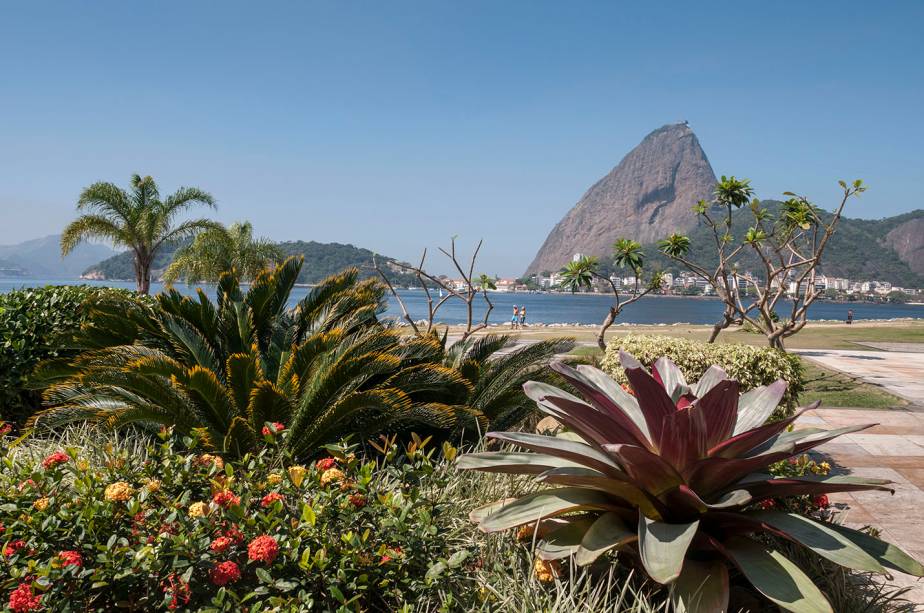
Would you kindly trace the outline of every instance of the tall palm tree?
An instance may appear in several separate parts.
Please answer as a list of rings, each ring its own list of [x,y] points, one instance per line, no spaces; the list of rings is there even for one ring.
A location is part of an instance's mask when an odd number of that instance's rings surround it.
[[[182,187],[162,201],[153,177],[134,174],[130,182],[130,191],[126,191],[109,182],[96,182],[82,191],[76,209],[84,213],[65,228],[61,238],[61,256],[66,256],[81,242],[90,238],[100,238],[131,250],[133,254],[137,289],[141,294],[148,294],[150,289],[151,266],[155,256],[165,243],[187,239],[202,231],[221,227],[219,223],[206,219],[192,219],[178,223],[176,218],[196,204],[215,208],[214,198],[208,193],[196,187]]]
[[[597,272],[598,264],[598,258],[589,256],[583,256],[577,260],[574,260],[568,263],[561,271],[562,281],[562,286],[569,289],[573,293],[581,289],[590,288]]]
[[[217,281],[223,273],[234,270],[242,280],[251,280],[257,277],[261,272],[282,260],[283,256],[281,249],[269,240],[262,238],[253,239],[253,229],[250,222],[237,222],[226,228],[213,228],[205,231],[196,236],[192,243],[178,250],[163,276],[165,282],[172,283],[182,277],[189,283]]]

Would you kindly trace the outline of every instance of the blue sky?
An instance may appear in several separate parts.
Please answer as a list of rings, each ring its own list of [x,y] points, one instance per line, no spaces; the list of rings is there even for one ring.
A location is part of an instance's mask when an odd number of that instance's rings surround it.
[[[920,188],[924,159],[924,2],[795,2],[433,2],[4,2],[0,19],[0,244],[56,233],[72,218],[79,190],[97,179],[125,184],[133,171],[155,176],[164,191],[195,184],[217,196],[221,221],[251,219],[257,232],[274,238],[348,242],[407,260],[457,234],[463,247],[484,238],[483,271],[506,276],[522,273],[551,228],[593,183],[654,128],[685,118],[697,134],[716,172],[750,177],[762,198],[788,190],[807,194],[823,206],[833,202],[837,179],[863,177],[871,188],[847,214],[875,218],[923,207]]]

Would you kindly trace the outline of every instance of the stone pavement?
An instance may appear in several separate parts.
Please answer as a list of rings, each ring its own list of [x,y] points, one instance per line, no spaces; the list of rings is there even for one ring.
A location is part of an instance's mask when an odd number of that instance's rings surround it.
[[[815,449],[832,464],[832,473],[849,474],[866,477],[888,479],[894,482],[895,495],[884,492],[858,492],[829,495],[832,504],[843,511],[845,523],[852,527],[874,526],[882,531],[882,538],[899,546],[918,560],[924,561],[924,411],[896,409],[890,410],[833,409],[811,410],[798,419],[797,426],[832,429],[853,425],[874,423],[878,425],[863,431],[842,436]],[[897,572],[890,584],[900,586],[911,586],[911,591],[903,597],[919,605],[916,610],[924,611],[924,581]]]
[[[830,369],[838,370],[883,388],[893,394],[903,398],[916,405],[924,408],[924,353],[910,352],[825,349],[794,350],[800,355]]]

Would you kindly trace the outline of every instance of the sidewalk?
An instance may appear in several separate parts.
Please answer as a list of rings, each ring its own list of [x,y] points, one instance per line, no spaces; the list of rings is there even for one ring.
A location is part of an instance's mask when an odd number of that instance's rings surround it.
[[[914,352],[819,349],[802,349],[794,352],[825,367],[843,372],[872,384],[881,386],[891,393],[907,400],[917,406],[924,407],[924,353]]]
[[[858,492],[829,495],[832,505],[843,510],[846,525],[857,528],[870,525],[882,530],[882,539],[896,544],[918,560],[924,561],[924,412],[897,409],[885,410],[837,409],[811,410],[797,421],[797,426],[832,429],[853,425],[875,423],[879,425],[860,432],[842,436],[815,449],[830,458],[832,473],[851,474],[864,477],[888,479],[894,482],[895,495],[884,492]],[[912,590],[903,597],[920,605],[918,610],[924,611],[924,580],[896,573],[890,584],[898,586],[912,586]]]

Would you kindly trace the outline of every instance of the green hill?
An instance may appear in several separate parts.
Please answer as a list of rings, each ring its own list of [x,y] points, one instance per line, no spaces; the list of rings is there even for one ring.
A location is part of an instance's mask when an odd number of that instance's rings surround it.
[[[915,272],[886,241],[886,235],[891,231],[913,220],[924,218],[924,210],[917,210],[901,215],[875,220],[842,218],[834,235],[827,246],[820,270],[823,274],[855,280],[875,280],[888,281],[897,286],[919,288],[924,287],[924,276]],[[688,234],[692,243],[691,256],[697,262],[716,265],[718,260],[711,231],[704,225],[699,225]],[[645,249],[651,263],[656,267],[676,273],[683,269],[658,252],[655,245],[647,245]],[[751,224],[752,216],[747,209],[734,212],[732,231],[733,236],[740,238]],[[756,255],[746,249],[738,260],[739,269],[753,271],[759,274],[762,268]],[[763,201],[764,205],[774,211],[779,205],[778,201]],[[610,261],[602,268],[607,272],[613,271]]]
[[[373,252],[367,249],[359,248],[349,244],[331,243],[321,243],[313,241],[288,241],[277,244],[286,256],[303,255],[305,262],[297,282],[307,284],[316,283],[328,276],[350,267],[359,267],[362,277],[367,277],[377,275],[372,267]],[[124,252],[100,262],[84,271],[84,275],[113,280],[134,280],[132,257],[131,252]],[[380,264],[393,282],[399,285],[417,285],[416,279],[411,275],[404,273],[397,267],[393,258],[379,256]],[[165,268],[169,265],[178,246],[174,245],[163,248],[157,255],[152,273],[158,279]]]

